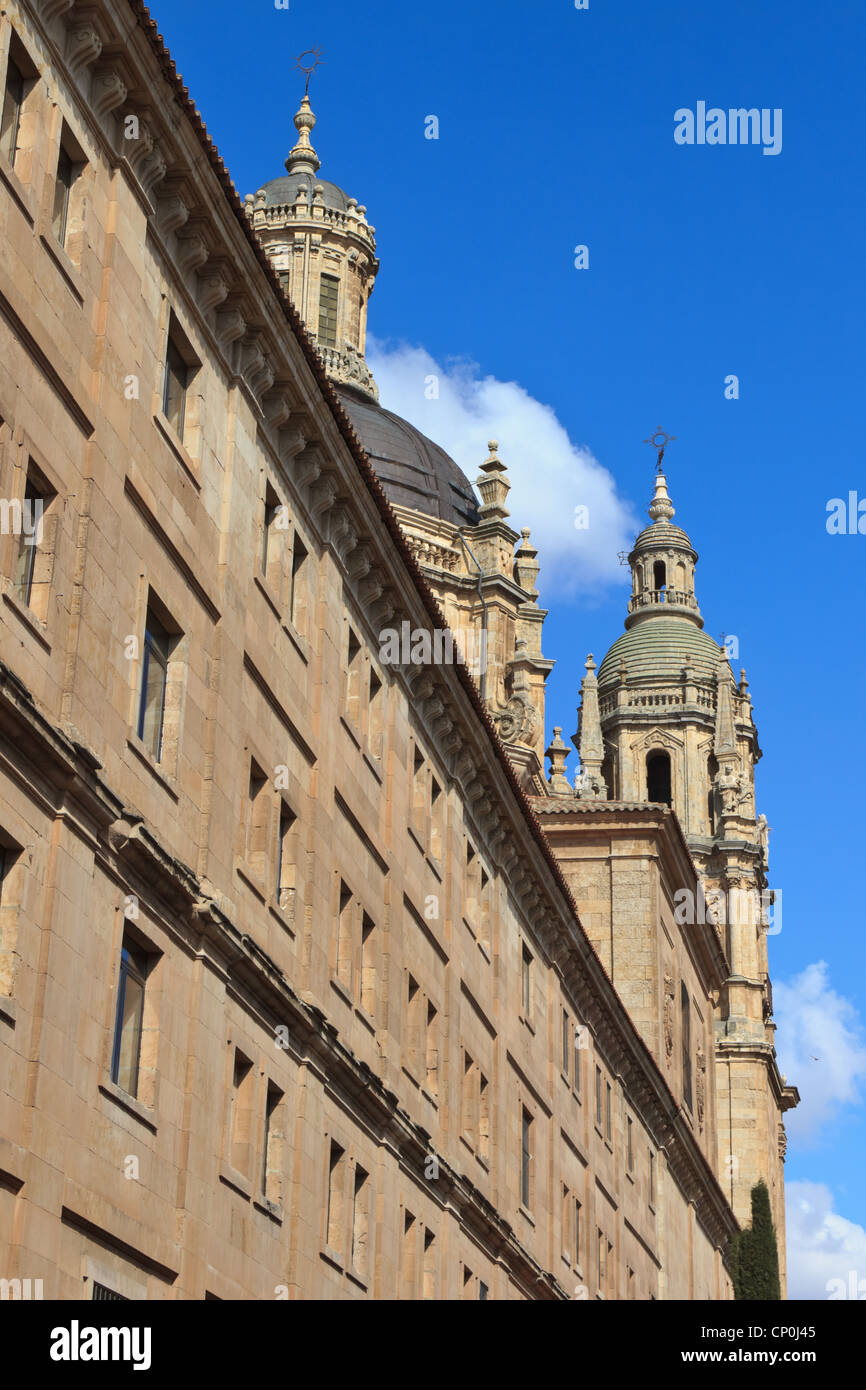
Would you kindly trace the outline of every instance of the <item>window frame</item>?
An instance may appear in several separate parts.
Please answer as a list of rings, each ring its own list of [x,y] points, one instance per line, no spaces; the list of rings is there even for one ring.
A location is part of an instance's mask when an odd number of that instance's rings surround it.
[[[138,1099],[141,1064],[141,1052],[144,1029],[144,1011],[149,965],[148,955],[131,937],[128,933],[124,933],[121,948],[110,1072],[111,1082],[134,1099]],[[130,978],[139,988],[138,1018],[135,1027],[135,1060],[131,1086],[126,1086],[120,1079],[120,1074],[127,986]]]

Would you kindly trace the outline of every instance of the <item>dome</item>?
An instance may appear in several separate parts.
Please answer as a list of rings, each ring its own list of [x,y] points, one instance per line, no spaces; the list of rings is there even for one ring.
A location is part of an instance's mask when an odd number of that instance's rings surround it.
[[[646,550],[657,546],[671,548],[688,550],[697,558],[689,536],[682,528],[665,520],[658,520],[646,528],[636,537],[633,548],[633,553]]]
[[[629,629],[616,640],[602,661],[598,674],[599,689],[618,680],[620,663],[624,660],[629,678],[650,681],[655,678],[680,681],[683,666],[689,661],[694,668],[697,680],[714,681],[719,666],[720,648],[717,642],[693,621],[686,617],[654,615]]]
[[[413,509],[460,527],[478,525],[478,502],[474,489],[458,465],[436,444],[405,420],[349,387],[335,383],[335,389],[391,504]]]
[[[349,196],[335,184],[327,180],[317,178],[311,173],[297,171],[269,181],[258,191],[265,194],[266,207],[292,205],[295,201],[299,188],[303,188],[308,202],[312,200],[314,186],[320,186],[323,191],[322,197],[325,206],[336,209],[345,213],[349,209]]]

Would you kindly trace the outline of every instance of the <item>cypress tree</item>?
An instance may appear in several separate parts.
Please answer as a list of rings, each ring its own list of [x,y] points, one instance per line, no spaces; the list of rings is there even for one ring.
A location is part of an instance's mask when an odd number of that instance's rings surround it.
[[[739,1234],[732,1247],[731,1261],[735,1295],[736,1300],[781,1300],[777,1239],[772,1220],[769,1193],[765,1182],[761,1179],[751,1190],[751,1226]]]

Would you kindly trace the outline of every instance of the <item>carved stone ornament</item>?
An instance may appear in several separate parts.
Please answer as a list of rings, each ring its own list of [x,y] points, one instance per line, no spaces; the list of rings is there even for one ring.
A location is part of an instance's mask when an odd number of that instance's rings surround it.
[[[500,738],[506,743],[522,743],[530,745],[534,742],[538,724],[538,716],[532,701],[521,695],[512,695],[504,705],[492,711],[492,716],[497,726]]]
[[[674,1040],[675,995],[673,978],[666,973],[664,980],[663,1026],[666,1055],[670,1058],[673,1052]]]

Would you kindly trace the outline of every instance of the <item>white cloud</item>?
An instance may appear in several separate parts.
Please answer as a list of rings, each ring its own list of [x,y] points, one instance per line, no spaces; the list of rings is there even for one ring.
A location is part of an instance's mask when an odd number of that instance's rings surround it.
[[[562,595],[596,591],[611,584],[625,585],[629,572],[618,565],[617,551],[630,549],[634,534],[643,527],[628,505],[617,494],[614,479],[586,448],[573,444],[552,408],[530,396],[520,384],[480,375],[476,364],[456,359],[439,366],[425,349],[402,344],[395,346],[368,338],[367,356],[379,386],[381,405],[409,420],[453,457],[474,486],[490,439],[497,439],[512,487],[508,500],[509,522],[516,531],[528,526],[539,553],[541,601],[545,602],[555,591]],[[588,507],[588,529],[575,528],[576,507]],[[425,396],[430,377],[437,378],[438,399]]]
[[[860,1085],[866,1074],[866,1038],[856,1006],[830,987],[827,962],[819,961],[808,966],[790,981],[774,983],[774,1002],[780,1067],[800,1091],[801,1104],[786,1116],[786,1127],[792,1139],[801,1146],[816,1143],[840,1106],[861,1103]]]
[[[819,1183],[796,1181],[786,1184],[786,1220],[788,1287],[788,1299],[824,1300],[855,1297],[860,1300],[866,1299],[866,1229],[833,1211],[833,1197],[828,1187]]]

